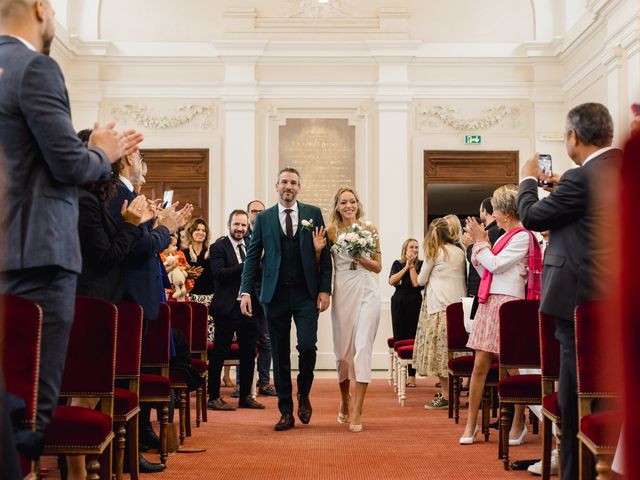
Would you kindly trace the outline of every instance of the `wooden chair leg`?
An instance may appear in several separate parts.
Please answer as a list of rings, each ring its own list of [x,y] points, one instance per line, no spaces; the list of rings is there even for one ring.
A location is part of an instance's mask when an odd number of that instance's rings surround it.
[[[583,442],[579,442],[579,480],[587,479],[591,479],[593,470],[593,456],[590,450],[586,446]]]
[[[595,468],[597,476],[596,475],[596,480],[609,480],[611,477],[611,465],[612,459],[610,455],[600,455],[596,457],[596,463]]]
[[[112,472],[113,458],[113,441],[111,441],[100,456],[99,465],[100,463],[100,478],[105,479],[112,479],[113,471]]]
[[[139,454],[138,447],[139,437],[138,439],[139,429],[139,417],[137,413],[134,417],[129,420],[127,427],[127,440],[129,456],[129,460],[130,476],[131,480],[139,480],[139,463],[138,458]]]
[[[200,428],[201,418],[201,407],[202,407],[201,403],[202,391],[202,385],[196,389],[196,428]]]
[[[533,434],[537,435],[539,432],[539,423],[538,418],[530,409],[530,417],[533,417],[531,418],[533,429]]]
[[[392,374],[393,374],[393,382],[394,392],[398,393],[398,360],[394,352],[393,358],[393,362],[394,366]]]
[[[460,411],[460,396],[462,385],[462,378],[457,376],[457,381],[453,390],[454,400],[454,421],[457,425],[459,423]]]
[[[498,414],[499,402],[500,404],[498,395],[497,386],[491,388],[492,392],[492,403],[491,401],[492,409],[492,418],[497,418]]]
[[[186,436],[189,437],[191,436],[191,411],[190,394],[189,389],[185,390],[186,402],[186,413],[185,411],[186,421],[185,425],[186,431]]]
[[[100,476],[99,474],[101,469],[98,455],[88,455],[86,458],[87,480],[100,480]]]
[[[168,456],[168,419],[169,403],[163,403],[161,408],[160,429],[160,459],[161,463],[166,465]]]
[[[179,420],[180,438],[179,442],[181,447],[183,445],[186,435],[186,395],[184,389],[178,389],[179,397]]]
[[[489,441],[490,431],[489,425],[490,423],[490,417],[491,399],[491,388],[485,386],[483,390],[482,403],[482,433],[484,436],[485,443]]]
[[[115,472],[116,480],[121,480],[123,475],[126,434],[125,422],[114,422],[114,431],[116,436],[115,467]]]
[[[406,385],[407,377],[406,379],[407,372],[407,368],[406,364],[402,361],[400,368],[400,373],[398,381],[399,402],[401,406],[405,407],[406,395]]]
[[[449,382],[448,383],[449,395],[448,414],[448,418],[453,418],[453,412],[454,396],[455,384],[459,378],[457,376],[453,376],[450,372],[448,375]]]
[[[504,469],[509,471],[509,432],[513,417],[513,406],[501,403],[500,434],[502,449],[502,457]]]
[[[393,376],[394,378],[393,371],[393,351],[390,351],[389,354],[388,375],[388,381],[389,385],[393,385]]]
[[[549,480],[550,476],[551,450],[552,442],[552,423],[550,419],[543,415],[542,432],[542,468],[541,475],[543,480]]]
[[[208,422],[207,402],[208,386],[208,375],[206,372],[203,377],[202,395],[201,399],[202,405],[201,404],[202,412],[202,422]]]

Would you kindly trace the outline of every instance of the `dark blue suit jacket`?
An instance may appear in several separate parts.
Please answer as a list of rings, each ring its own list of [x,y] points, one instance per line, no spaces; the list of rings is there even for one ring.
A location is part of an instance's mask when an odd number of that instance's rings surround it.
[[[170,232],[166,227],[160,226],[154,229],[148,223],[139,227],[143,230],[142,237],[135,243],[126,260],[125,275],[125,297],[142,306],[145,320],[155,320],[159,312],[159,304],[165,301],[162,274],[162,265],[158,254],[166,249],[170,242]],[[124,200],[132,201],[136,196],[135,192],[130,191],[123,183],[119,181],[117,195],[109,203],[110,210],[118,226],[122,228],[124,223],[120,211]]]
[[[109,178],[111,171],[109,162],[102,150],[85,147],[76,134],[71,121],[68,97],[62,72],[56,62],[49,57],[29,49],[18,39],[8,36],[0,36],[0,66],[5,72],[0,78],[0,174],[6,181],[4,203],[0,209],[0,224],[6,237],[5,259],[0,268],[5,271],[45,266],[57,266],[79,274],[82,262],[78,234],[78,194],[76,185]]]

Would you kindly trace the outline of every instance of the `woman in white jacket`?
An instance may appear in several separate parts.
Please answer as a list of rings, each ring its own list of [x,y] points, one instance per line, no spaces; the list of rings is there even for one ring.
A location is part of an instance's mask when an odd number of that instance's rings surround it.
[[[478,294],[480,303],[473,323],[467,346],[475,350],[474,366],[470,382],[467,423],[459,444],[473,444],[477,431],[477,416],[487,375],[495,355],[499,354],[499,307],[509,301],[525,298],[525,285],[527,277],[527,264],[530,241],[529,232],[522,227],[517,213],[517,190],[515,186],[505,185],[497,189],[493,194],[491,201],[498,226],[505,231],[492,248],[487,233],[472,217],[467,219],[464,238],[466,244],[474,243],[471,263],[482,278]],[[526,432],[523,421],[523,406],[519,406],[515,413],[510,435],[510,445],[520,445]]]

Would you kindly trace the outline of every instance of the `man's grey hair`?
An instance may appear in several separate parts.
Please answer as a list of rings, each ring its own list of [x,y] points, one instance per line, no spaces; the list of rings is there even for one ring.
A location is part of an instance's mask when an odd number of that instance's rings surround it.
[[[281,174],[286,172],[295,174],[298,178],[298,183],[301,184],[301,176],[298,170],[292,167],[286,167],[281,169],[278,173],[276,181],[276,185],[280,180]]]
[[[611,145],[614,131],[612,118],[607,108],[603,105],[599,103],[584,103],[573,108],[567,115],[566,129],[567,133],[571,130],[575,131],[577,137],[582,144],[602,147],[606,147]]]

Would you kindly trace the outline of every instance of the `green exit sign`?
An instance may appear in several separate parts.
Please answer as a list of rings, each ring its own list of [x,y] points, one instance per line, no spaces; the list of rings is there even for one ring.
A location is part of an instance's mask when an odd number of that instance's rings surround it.
[[[479,135],[465,135],[465,144],[470,145],[478,145],[482,143],[482,137]]]

